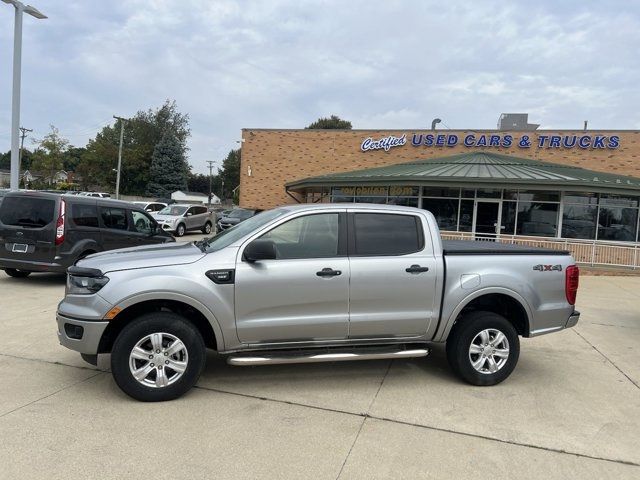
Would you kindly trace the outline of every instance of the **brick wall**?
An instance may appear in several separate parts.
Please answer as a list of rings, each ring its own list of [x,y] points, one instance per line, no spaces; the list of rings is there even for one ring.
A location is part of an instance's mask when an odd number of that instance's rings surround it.
[[[522,132],[510,132],[491,130],[440,130],[435,133],[457,134],[461,142],[455,147],[415,147],[411,145],[412,134],[434,134],[428,130],[274,130],[244,129],[243,135],[240,189],[240,205],[245,207],[270,208],[295,201],[285,193],[284,185],[293,180],[330,173],[363,169],[480,150],[576,166],[592,170],[640,177],[640,131],[586,131],[577,130]],[[620,145],[617,149],[537,148],[538,135],[575,135],[579,136],[590,135],[620,136]],[[511,147],[471,148],[462,145],[462,139],[471,132],[475,135],[510,134],[516,139]],[[398,135],[407,134],[407,144],[386,151],[382,150],[362,152],[359,147],[367,136],[376,139],[390,135]],[[519,148],[517,140],[524,134],[530,135],[532,147],[527,149]]]

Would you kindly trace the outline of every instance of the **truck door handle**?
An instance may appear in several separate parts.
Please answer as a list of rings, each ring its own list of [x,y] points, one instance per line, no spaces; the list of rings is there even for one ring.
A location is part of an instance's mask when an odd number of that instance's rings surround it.
[[[408,273],[414,274],[415,273],[421,273],[426,272],[430,269],[427,267],[421,267],[420,265],[414,264],[404,270]]]
[[[316,272],[316,275],[320,277],[330,277],[342,275],[340,274],[343,273],[339,270],[334,270],[331,268],[324,268],[320,271]]]

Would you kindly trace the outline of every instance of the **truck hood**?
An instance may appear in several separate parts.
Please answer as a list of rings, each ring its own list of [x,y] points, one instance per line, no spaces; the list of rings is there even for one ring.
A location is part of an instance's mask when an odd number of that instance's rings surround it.
[[[196,262],[206,255],[192,243],[165,244],[135,247],[103,252],[91,255],[76,264],[81,267],[98,269],[105,273],[113,271],[188,264]]]

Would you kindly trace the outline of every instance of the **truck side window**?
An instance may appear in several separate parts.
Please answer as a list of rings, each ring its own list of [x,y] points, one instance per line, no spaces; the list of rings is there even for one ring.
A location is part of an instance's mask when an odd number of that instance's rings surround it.
[[[90,227],[97,228],[99,227],[97,209],[95,205],[72,203],[71,206],[71,216],[74,224],[79,227]]]
[[[277,259],[325,258],[337,256],[338,246],[339,215],[335,213],[316,214],[295,218],[277,227],[265,234],[260,238],[271,240],[275,243],[277,252]]]
[[[127,222],[126,209],[117,208],[101,207],[100,211],[104,227],[109,229],[124,230],[128,230]]]
[[[411,215],[372,213],[355,213],[353,217],[354,243],[355,250],[353,255],[370,256],[399,255],[417,252],[423,248],[421,227],[418,217]]]

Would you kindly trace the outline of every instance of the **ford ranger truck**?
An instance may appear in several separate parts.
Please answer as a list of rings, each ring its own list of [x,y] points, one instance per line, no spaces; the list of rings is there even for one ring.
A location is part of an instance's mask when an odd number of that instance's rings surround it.
[[[442,241],[434,216],[429,211],[403,206],[356,204],[304,204],[265,211],[216,236],[190,243],[138,247],[91,255],[68,269],[66,293],[57,310],[58,337],[61,345],[81,353],[85,360],[96,365],[98,355],[110,353],[111,369],[118,386],[131,397],[144,401],[159,401],[177,398],[195,385],[205,365],[206,349],[214,349],[232,365],[257,365],[419,357],[427,356],[431,345],[444,342],[451,370],[464,381],[477,386],[495,385],[506,379],[518,364],[520,337],[529,338],[573,327],[580,317],[574,306],[580,272],[569,252],[501,244],[496,242]]]

